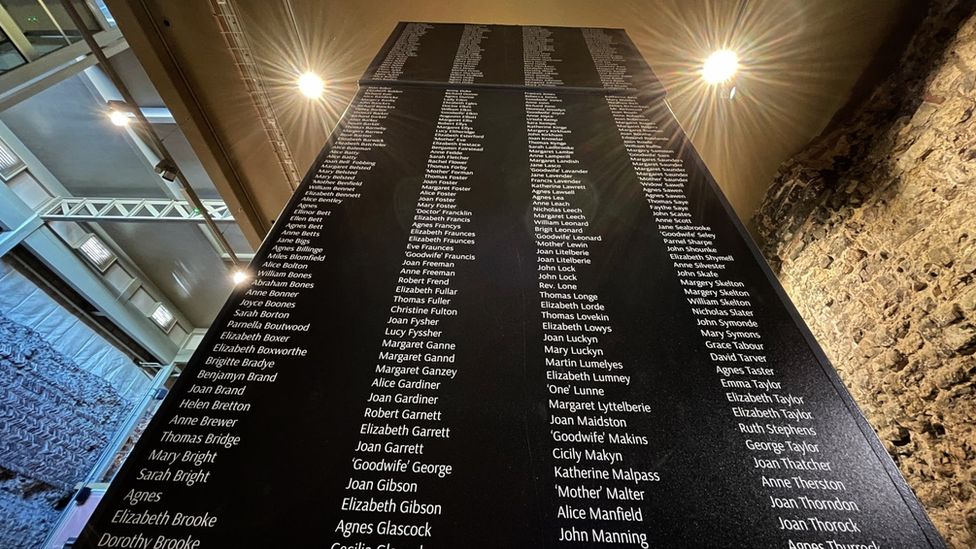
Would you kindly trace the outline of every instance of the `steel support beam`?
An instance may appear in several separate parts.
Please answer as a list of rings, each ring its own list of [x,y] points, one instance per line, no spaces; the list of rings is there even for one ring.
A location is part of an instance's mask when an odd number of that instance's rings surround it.
[[[228,50],[240,72],[241,77],[260,119],[284,176],[293,191],[298,188],[302,177],[295,165],[291,151],[281,126],[272,100],[256,62],[242,21],[237,14],[237,9],[233,0],[210,0],[211,10],[227,44]]]
[[[38,216],[34,215],[26,220],[18,226],[10,228],[4,227],[2,232],[0,232],[0,257],[4,256],[36,230],[43,226],[43,222]],[[0,218],[0,225],[2,225],[2,218]]]
[[[50,53],[36,60],[15,68],[0,76],[0,111],[5,110],[76,74],[98,63],[97,57],[93,56],[87,43],[80,41]],[[96,41],[107,57],[111,57],[129,47],[118,28],[109,30],[100,32],[95,35]]]
[[[78,75],[94,97],[104,105],[113,100],[118,101],[124,100],[122,95],[111,80],[98,66],[86,69]],[[153,172],[160,161],[160,157],[142,138],[130,124],[121,128],[121,134],[149,172]],[[182,199],[180,185],[173,181],[169,181],[160,177],[155,179],[167,198],[176,199]],[[141,109],[144,116],[148,119],[145,109]],[[130,106],[134,109],[139,107],[135,105]],[[160,109],[168,112],[167,109]]]
[[[144,115],[137,107],[133,111],[139,124],[136,128],[140,135],[154,146],[159,155],[169,165],[169,169],[173,170],[173,177],[167,180],[179,182],[183,195],[201,212],[204,221],[214,237],[236,265],[238,260],[232,248],[223,235],[200,201],[195,191],[189,183],[163,142],[155,132]],[[62,6],[72,20],[85,41],[99,61],[99,65],[121,94],[125,102],[134,108],[137,103],[122,80],[99,47],[94,36],[86,27],[75,7],[70,0],[61,0]]]
[[[58,197],[50,200],[39,209],[39,216],[47,221],[100,222],[126,222],[179,221],[203,223],[204,218],[201,212],[188,201],[180,200],[126,198]],[[200,201],[214,222],[234,222],[228,206],[221,200],[202,200]]]
[[[82,263],[80,258],[49,228],[45,226],[34,232],[23,241],[23,246],[94,306],[124,332],[146,348],[158,361],[167,362],[174,358],[179,346],[149,320],[143,313],[126,303],[119,302],[116,295],[103,279]]]
[[[8,12],[5,7],[0,6],[0,27],[28,63],[35,61],[41,57],[36,51],[12,16]]]
[[[160,362],[167,363],[172,361],[180,347],[160,330],[142,313],[133,306],[119,301],[117,293],[47,226],[40,226],[25,236],[19,243],[28,250],[123,331],[142,345]],[[11,227],[21,227],[37,217],[31,209],[6,185],[0,184],[0,225],[6,230]]]
[[[39,222],[43,225],[44,221],[36,212],[8,187],[0,182],[0,226],[4,231],[0,236],[0,240],[5,240],[3,235],[10,231],[11,244],[19,243],[32,233],[30,229]],[[6,125],[0,122],[0,137],[14,153],[26,163],[29,174],[52,196],[66,196],[71,195],[60,182],[20,140]],[[126,252],[115,245],[113,239],[97,224],[87,224],[86,230],[96,233],[104,242],[111,244],[116,255],[125,263],[125,269],[133,279],[128,288],[120,289],[114,300],[123,305],[129,300],[136,289],[143,287],[158,299],[165,294],[157,288]],[[171,303],[163,299],[166,305],[177,317],[180,325],[186,330],[194,325]],[[64,247],[77,262],[78,267],[90,271],[89,265],[80,258],[65,243]],[[151,346],[136,337],[137,341],[148,349]],[[153,323],[149,328],[154,335],[158,330]],[[48,226],[42,228],[55,235]],[[93,301],[96,307],[102,309],[99,304]],[[145,317],[140,317],[142,322],[146,322]],[[51,263],[41,258],[44,263]],[[16,238],[13,231],[17,231]]]
[[[191,79],[180,66],[177,55],[168,44],[170,29],[163,27],[160,16],[143,0],[105,0],[120,28],[124,28],[143,67],[179,125],[184,135],[218,191],[231,208],[245,237],[253,247],[257,247],[269,230],[280,208],[269,209],[270,199],[265,199],[248,184],[235,155],[235,144],[225,141],[205,107],[205,101],[191,85]]]
[[[240,261],[245,262],[250,262],[255,257],[256,253],[238,253],[237,256]],[[230,257],[225,254],[221,254],[221,259],[224,261],[230,261]]]
[[[43,225],[43,221],[5,185],[0,183],[0,231],[0,258],[21,243],[31,234]]]

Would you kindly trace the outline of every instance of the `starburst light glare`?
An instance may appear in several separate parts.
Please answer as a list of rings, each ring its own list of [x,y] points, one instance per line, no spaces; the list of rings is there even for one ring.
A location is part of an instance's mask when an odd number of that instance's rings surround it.
[[[246,273],[242,271],[235,271],[232,276],[232,279],[235,285],[239,284],[247,279],[248,277]]]
[[[301,93],[310,98],[316,99],[322,96],[324,88],[324,83],[322,79],[313,73],[309,72],[305,72],[298,80],[298,86]]]
[[[113,124],[120,127],[125,126],[129,124],[130,120],[129,116],[125,113],[118,110],[113,110],[110,114],[110,119]]]
[[[713,53],[705,62],[702,71],[702,76],[709,84],[716,84],[727,81],[734,75],[738,68],[738,57],[734,52],[727,50],[723,50]]]

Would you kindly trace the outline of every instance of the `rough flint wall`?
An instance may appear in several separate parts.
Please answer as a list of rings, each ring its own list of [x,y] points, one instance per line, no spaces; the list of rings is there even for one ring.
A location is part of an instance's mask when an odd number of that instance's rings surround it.
[[[0,256],[0,311],[9,319],[35,331],[56,350],[85,370],[110,382],[117,392],[127,400],[134,402],[142,398],[153,380],[134,364],[131,358],[115,347],[90,325],[80,318],[61,302],[47,293],[18,268],[19,262]]]
[[[107,381],[82,369],[70,359],[57,351],[34,331],[8,319],[0,313],[0,547],[38,547],[53,526],[75,483],[83,480],[116,429],[130,406]]]
[[[976,123],[976,2],[935,0],[895,71],[848,121],[784,164],[752,222],[764,243],[764,253],[877,432],[949,544],[957,548],[976,547],[976,397],[973,390],[976,365]]]

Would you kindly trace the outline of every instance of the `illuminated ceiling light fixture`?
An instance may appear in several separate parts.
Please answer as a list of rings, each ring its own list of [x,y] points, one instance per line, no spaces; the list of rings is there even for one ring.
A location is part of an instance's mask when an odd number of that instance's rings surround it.
[[[232,278],[234,284],[236,285],[241,283],[248,279],[248,275],[244,271],[238,270],[233,273]]]
[[[149,315],[149,318],[162,330],[167,333],[176,325],[176,317],[161,303],[157,303],[155,307]]]
[[[130,118],[125,113],[118,111],[112,111],[110,114],[110,119],[113,124],[120,127],[128,125]]]
[[[317,75],[311,71],[307,71],[299,77],[298,82],[299,91],[307,97],[313,99],[319,99],[323,94],[325,84],[323,80]],[[310,57],[304,43],[291,2],[291,0],[284,0],[284,6],[292,23],[297,39],[301,48],[304,61],[304,66],[310,67]]]
[[[93,234],[87,234],[78,241],[74,246],[98,271],[103,273],[116,261],[117,257],[98,237]]]
[[[727,50],[722,50],[714,53],[705,61],[701,74],[705,81],[711,84],[718,84],[727,81],[732,78],[738,69],[739,65],[737,56],[734,52]]]
[[[306,72],[299,77],[298,82],[299,91],[307,97],[314,99],[320,98],[322,96],[324,89],[324,81],[318,76],[311,72]]]
[[[128,125],[134,116],[133,110],[128,104],[123,101],[113,100],[109,100],[107,103],[110,109],[109,118],[114,125],[122,127]]]

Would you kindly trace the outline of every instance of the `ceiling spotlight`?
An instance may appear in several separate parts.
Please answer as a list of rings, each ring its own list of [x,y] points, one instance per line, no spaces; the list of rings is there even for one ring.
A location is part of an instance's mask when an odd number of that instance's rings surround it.
[[[705,62],[701,73],[705,81],[711,84],[717,84],[729,80],[736,72],[739,65],[737,56],[734,52],[727,50],[723,50],[713,53]]]
[[[298,86],[301,93],[310,98],[314,99],[319,98],[322,96],[324,89],[324,83],[322,79],[312,72],[306,72],[298,78]]]
[[[113,110],[110,114],[110,119],[113,124],[120,127],[125,126],[129,124],[130,120],[129,116],[123,112]]]
[[[167,181],[171,182],[175,181],[178,174],[178,170],[176,166],[164,159],[162,160],[155,166],[154,171],[162,178]]]
[[[134,115],[133,110],[126,102],[117,100],[108,100],[107,104],[110,110],[110,119],[113,124],[120,127],[128,125]]]
[[[247,279],[248,275],[243,271],[238,270],[233,273],[232,278],[233,282],[235,285],[239,284]]]

